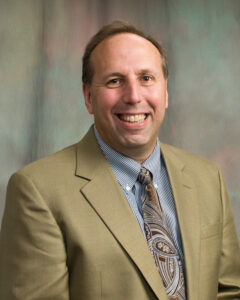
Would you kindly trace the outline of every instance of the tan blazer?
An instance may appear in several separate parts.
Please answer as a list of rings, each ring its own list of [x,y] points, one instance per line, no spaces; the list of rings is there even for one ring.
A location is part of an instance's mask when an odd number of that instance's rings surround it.
[[[80,143],[27,166],[12,176],[8,188],[6,206],[0,238],[0,300],[31,300],[35,299],[44,300],[80,300],[106,299],[117,300],[143,300],[156,299],[167,300],[166,293],[142,232],[112,171],[97,144],[92,129]],[[187,292],[189,300],[216,300],[219,289],[219,299],[240,299],[240,259],[238,243],[230,208],[221,174],[215,165],[207,161],[167,145],[161,144],[161,149],[168,171],[178,215],[185,259]]]

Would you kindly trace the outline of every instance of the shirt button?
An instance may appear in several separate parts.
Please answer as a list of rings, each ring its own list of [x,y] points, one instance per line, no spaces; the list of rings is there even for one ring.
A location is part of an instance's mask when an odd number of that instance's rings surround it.
[[[129,185],[127,185],[126,188],[127,191],[131,191],[129,190],[131,189]]]

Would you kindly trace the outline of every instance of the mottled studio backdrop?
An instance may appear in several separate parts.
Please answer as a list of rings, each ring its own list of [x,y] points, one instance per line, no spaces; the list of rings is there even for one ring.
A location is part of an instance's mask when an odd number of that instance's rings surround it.
[[[84,107],[81,86],[81,58],[85,44],[99,27],[115,19],[122,19],[131,22],[156,37],[162,39],[168,54],[170,69],[169,85],[170,105],[160,137],[164,141],[201,155],[218,163],[222,168],[227,184],[234,212],[239,238],[240,236],[240,142],[239,137],[240,115],[240,0],[123,0],[119,1],[111,0],[0,0],[0,183],[0,220],[2,216],[7,181],[11,174],[24,165],[30,162],[78,141],[84,135],[92,121]]]

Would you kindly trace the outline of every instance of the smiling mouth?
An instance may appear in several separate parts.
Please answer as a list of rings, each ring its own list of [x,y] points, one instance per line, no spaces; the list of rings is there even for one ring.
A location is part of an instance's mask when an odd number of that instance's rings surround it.
[[[117,114],[118,118],[123,121],[125,122],[132,123],[138,123],[142,122],[147,118],[147,114],[138,114],[134,115],[128,114]]]

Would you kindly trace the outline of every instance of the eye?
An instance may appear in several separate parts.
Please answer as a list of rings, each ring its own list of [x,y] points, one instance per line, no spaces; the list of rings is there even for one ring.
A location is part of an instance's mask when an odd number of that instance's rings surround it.
[[[146,76],[143,76],[143,80],[146,81],[150,81],[151,79],[152,78],[148,75],[144,75]]]
[[[107,82],[106,86],[107,84],[107,88],[108,87],[112,88],[120,86],[122,82],[122,79],[120,78],[113,78],[108,81]]]
[[[143,75],[141,78],[141,80],[144,85],[149,85],[153,83],[153,78],[154,80],[153,76],[149,75]]]

